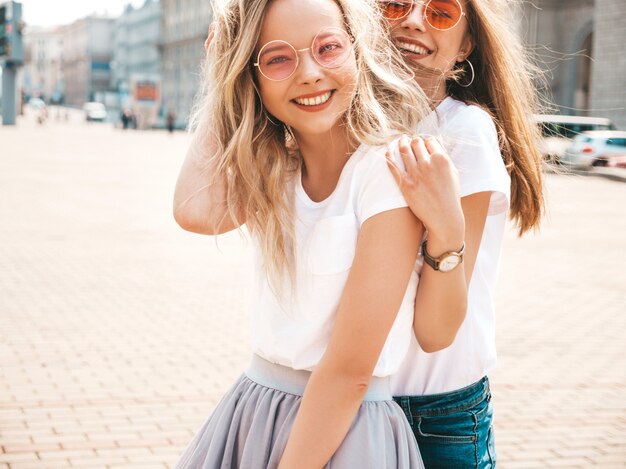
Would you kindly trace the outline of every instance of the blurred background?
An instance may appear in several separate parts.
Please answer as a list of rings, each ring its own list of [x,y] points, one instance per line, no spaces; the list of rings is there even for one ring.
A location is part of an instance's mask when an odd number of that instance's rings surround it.
[[[50,106],[84,110],[86,120],[107,122],[126,128],[152,129],[157,128],[185,129],[199,84],[204,41],[211,18],[210,2],[205,0],[98,0],[50,2],[46,0],[23,0],[21,4],[21,15],[10,15],[12,2],[5,1],[0,14],[3,36],[0,40],[0,62],[14,84],[12,88],[4,85],[5,93],[16,94],[16,113],[23,116],[25,104],[40,112],[41,121],[49,117]],[[619,50],[626,42],[626,29],[624,21],[625,0],[532,0],[512,3],[511,23],[523,39],[528,51],[544,74],[536,83],[544,97],[546,117],[537,117],[545,137],[538,144],[548,160],[562,162],[575,169],[625,166],[626,133],[597,133],[580,136],[573,147],[572,142],[581,132],[626,129],[626,61]],[[560,118],[551,115],[574,116],[579,118]]]
[[[212,238],[185,233],[172,220],[171,203],[176,177],[191,137],[185,130],[199,80],[211,10],[209,0],[0,0],[0,69],[2,73],[2,124],[0,128],[0,469],[82,468],[133,469],[169,468],[249,360],[247,310],[250,285],[250,250],[245,231]],[[510,19],[547,79],[536,81],[547,105],[546,112],[533,117],[543,131],[538,145],[545,157],[546,216],[540,231],[519,239],[512,225],[506,233],[496,302],[499,366],[491,377],[499,468],[626,468],[626,203],[626,0],[536,0],[516,3]]]
[[[163,126],[168,111],[175,113],[177,127],[185,127],[195,93],[198,89],[200,65],[203,55],[203,44],[211,18],[210,2],[206,0],[93,0],[73,1],[23,0],[23,65],[18,73],[18,88],[25,102],[37,97],[49,104],[60,104],[80,108],[88,101],[102,102],[109,111],[107,121],[118,122],[123,108],[135,109],[142,117],[143,127]],[[529,50],[546,73],[548,88],[543,91],[556,114],[604,117],[611,119],[617,128],[626,129],[626,89],[624,82],[626,63],[620,50],[626,42],[622,0],[535,0],[518,4],[512,12],[512,25],[517,28]]]

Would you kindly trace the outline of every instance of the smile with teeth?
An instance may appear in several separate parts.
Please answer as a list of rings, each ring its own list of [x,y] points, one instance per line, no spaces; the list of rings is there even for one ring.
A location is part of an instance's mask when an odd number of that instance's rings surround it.
[[[399,41],[396,41],[396,45],[401,49],[408,52],[421,55],[428,55],[432,52],[421,46],[411,43]]]
[[[296,98],[292,100],[300,105],[309,106],[314,106],[323,104],[327,102],[330,98],[332,94],[332,90],[314,97],[306,98]]]

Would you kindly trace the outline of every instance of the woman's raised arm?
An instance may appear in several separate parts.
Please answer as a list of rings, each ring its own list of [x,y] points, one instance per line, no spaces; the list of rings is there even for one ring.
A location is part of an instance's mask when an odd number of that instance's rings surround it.
[[[214,179],[217,171],[216,151],[217,147],[210,137],[209,125],[195,130],[192,142],[180,172],[175,191],[173,208],[174,217],[179,225],[184,229],[195,233],[217,235],[233,230],[245,222],[245,218],[242,210],[236,210],[235,221],[228,212],[227,199],[227,186],[224,178]],[[208,34],[204,44],[205,49],[208,49],[215,35],[215,23],[211,23],[208,29]]]
[[[227,185],[224,177],[215,177],[217,170],[216,145],[205,135],[200,134],[202,128],[198,128],[195,132],[190,146],[179,174],[174,195],[173,212],[175,220],[183,229],[200,234],[217,235],[233,230],[245,222],[245,216],[242,210],[237,210],[233,218],[228,210],[227,197]]]

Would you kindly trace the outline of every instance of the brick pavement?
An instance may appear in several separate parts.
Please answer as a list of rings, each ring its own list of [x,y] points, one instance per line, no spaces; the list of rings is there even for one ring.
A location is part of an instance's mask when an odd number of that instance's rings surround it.
[[[171,219],[171,195],[189,136],[159,132],[123,132],[104,125],[85,125],[73,114],[73,122],[37,126],[27,117],[18,127],[0,129],[0,469],[53,468],[169,468],[217,401],[248,363],[246,293],[249,280],[248,245],[239,234],[229,234],[216,241],[182,232]],[[568,467],[626,467],[626,369],[625,362],[626,298],[622,266],[626,261],[623,240],[626,229],[626,184],[605,179],[552,175],[547,178],[551,214],[540,235],[517,240],[513,232],[507,233],[498,299],[499,368],[492,377],[496,410],[496,438],[501,468]]]

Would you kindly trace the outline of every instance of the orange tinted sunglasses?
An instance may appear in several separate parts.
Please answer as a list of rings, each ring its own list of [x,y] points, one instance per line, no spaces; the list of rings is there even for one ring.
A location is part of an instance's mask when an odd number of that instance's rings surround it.
[[[388,20],[395,21],[406,17],[412,12],[414,5],[424,5],[424,19],[432,28],[443,31],[454,28],[465,14],[459,0],[430,0],[426,2],[417,0],[379,0],[378,3],[384,17]]]

